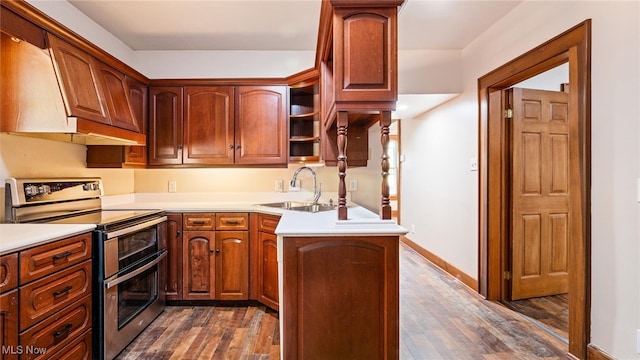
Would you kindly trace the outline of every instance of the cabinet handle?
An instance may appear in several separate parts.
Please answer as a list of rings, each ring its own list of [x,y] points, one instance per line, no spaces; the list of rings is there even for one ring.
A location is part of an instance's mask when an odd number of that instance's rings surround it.
[[[232,144],[228,146],[230,150],[231,149],[234,149],[235,145]]]
[[[52,258],[54,261],[62,259],[67,257],[73,254],[72,253],[71,251],[67,251],[60,253],[53,256],[52,257]]]
[[[236,145],[235,148],[237,150],[241,148],[241,145]]]
[[[239,222],[236,220],[227,220],[226,219],[225,224],[230,225],[237,225]]]
[[[200,221],[201,220],[197,221],[193,221],[192,224],[195,225],[204,225],[205,223],[205,221]]]
[[[73,326],[71,323],[67,323],[63,328],[57,331],[56,331],[52,334],[54,338],[59,338],[59,337],[68,335],[69,331],[71,330]]]
[[[56,297],[69,292],[72,288],[73,287],[69,285],[64,288],[53,293],[53,296]]]

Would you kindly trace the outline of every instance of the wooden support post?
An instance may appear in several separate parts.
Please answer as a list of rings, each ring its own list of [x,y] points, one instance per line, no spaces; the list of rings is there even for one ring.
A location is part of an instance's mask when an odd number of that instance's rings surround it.
[[[346,191],[346,185],[345,181],[347,165],[347,156],[346,158],[347,142],[348,114],[346,111],[337,111],[337,145],[338,149],[337,164],[339,178],[338,193],[338,220],[347,220]]]
[[[389,191],[389,183],[388,178],[390,165],[389,162],[389,145],[390,143],[389,128],[391,124],[391,111],[381,111],[380,118],[382,151],[381,162],[382,185],[381,188],[381,196],[380,219],[391,219],[392,215],[392,211],[390,203]]]

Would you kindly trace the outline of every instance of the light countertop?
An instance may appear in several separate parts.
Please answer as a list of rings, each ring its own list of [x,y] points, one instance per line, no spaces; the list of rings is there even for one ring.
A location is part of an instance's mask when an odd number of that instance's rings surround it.
[[[12,252],[58,240],[84,233],[91,231],[95,228],[95,225],[89,224],[72,225],[66,224],[0,224],[0,256]]]
[[[206,211],[217,212],[237,212],[241,211],[252,212],[258,212],[281,215],[281,219],[276,230],[277,236],[326,236],[399,235],[406,234],[407,230],[400,226],[393,220],[381,220],[377,214],[355,204],[348,204],[348,220],[338,220],[337,210],[325,211],[313,213],[261,206],[257,204],[282,201],[308,201],[313,194],[304,192],[282,193],[244,192],[242,193],[140,193],[103,199],[103,207],[115,209],[162,209],[169,212],[202,212]],[[331,198],[335,200],[337,196],[330,197],[327,193],[320,202],[327,202]]]

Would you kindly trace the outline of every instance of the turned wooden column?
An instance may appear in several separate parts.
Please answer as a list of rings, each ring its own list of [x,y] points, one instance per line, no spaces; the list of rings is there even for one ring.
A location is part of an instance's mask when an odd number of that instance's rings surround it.
[[[391,124],[391,111],[382,111],[380,116],[381,136],[382,151],[381,162],[382,185],[381,186],[381,196],[380,219],[391,219],[392,211],[390,203],[388,178],[390,165],[389,162],[389,142],[390,144],[389,128]]]
[[[337,145],[338,149],[337,164],[339,178],[338,193],[338,220],[347,220],[346,189],[346,185],[345,181],[347,165],[347,159],[346,155],[347,143],[348,112],[344,111],[337,111]]]

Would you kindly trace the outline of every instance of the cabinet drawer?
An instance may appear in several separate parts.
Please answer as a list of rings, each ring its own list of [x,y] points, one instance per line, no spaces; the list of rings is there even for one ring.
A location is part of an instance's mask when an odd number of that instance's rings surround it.
[[[216,213],[216,230],[248,230],[248,213]]]
[[[49,360],[88,360],[92,359],[92,331],[88,331],[80,337],[76,339],[66,346],[60,351],[54,354]]]
[[[32,354],[25,353],[22,358],[31,359],[39,359],[50,358],[51,355],[64,347],[78,337],[91,328],[92,319],[91,316],[91,296],[86,296],[81,300],[68,307],[27,330],[20,335],[20,344],[23,348],[42,349],[47,351],[36,351]]]
[[[24,330],[50,315],[71,304],[77,300],[91,293],[91,261],[87,261],[48,277],[40,279],[20,288],[20,331]]]
[[[277,216],[260,214],[258,219],[258,223],[259,231],[270,233],[274,233],[280,219],[280,216]]]
[[[194,230],[205,230],[203,231],[211,230],[215,230],[215,221],[216,217],[215,213],[184,213],[183,216],[183,231]]]
[[[40,246],[20,252],[20,283],[24,284],[63,269],[91,258],[91,233],[88,233]]]
[[[18,281],[18,252],[13,254],[5,255],[0,257],[0,294],[11,290],[17,287]]]

